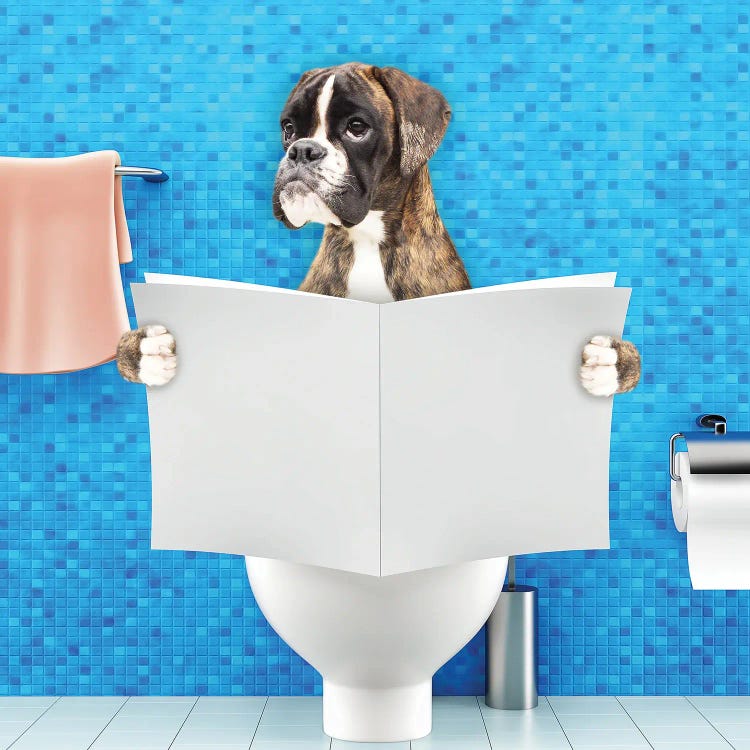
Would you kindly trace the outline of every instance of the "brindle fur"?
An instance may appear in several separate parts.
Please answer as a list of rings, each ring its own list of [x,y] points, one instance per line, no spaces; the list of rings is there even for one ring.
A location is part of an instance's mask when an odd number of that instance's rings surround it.
[[[141,341],[146,337],[146,328],[142,327],[136,330],[130,331],[123,334],[120,339],[117,347],[116,360],[118,370],[124,379],[131,382],[138,383],[142,382],[139,375],[140,363],[142,354],[140,348]]]
[[[624,393],[633,390],[639,381],[641,373],[641,360],[640,355],[637,349],[631,342],[612,337],[612,346],[617,353],[617,359],[616,366],[618,377],[618,388],[617,393]]]
[[[385,240],[379,248],[386,281],[394,299],[401,300],[469,289],[470,283],[464,266],[448,233],[439,216],[432,192],[428,168],[424,164],[414,176],[406,188],[399,191],[402,196],[400,202],[380,200],[373,202],[383,213]],[[326,225],[321,245],[299,290],[344,298],[347,293],[347,281],[353,262],[353,248],[347,231],[340,226]]]
[[[401,212],[387,211],[384,215],[387,239],[381,249],[386,281],[396,301],[468,289],[471,285],[463,263],[438,213],[432,191],[428,168],[426,164],[418,169],[406,194]]]
[[[340,227],[328,224],[325,228],[322,243],[299,290],[303,291],[331,296],[345,297],[347,293],[347,280],[354,261],[353,247],[346,231]]]
[[[432,189],[427,161],[436,149],[445,131],[451,112],[444,97],[434,89],[394,68],[376,68],[352,62],[344,67],[356,73],[369,85],[372,100],[393,127],[396,147],[382,174],[371,205],[372,210],[382,211],[386,238],[379,248],[386,282],[395,300],[401,300],[469,289],[470,283],[465,268],[438,213]],[[347,295],[347,279],[353,263],[353,249],[347,231],[340,226],[326,225],[320,248],[300,290],[343,297]],[[421,130],[424,137],[414,137]]]

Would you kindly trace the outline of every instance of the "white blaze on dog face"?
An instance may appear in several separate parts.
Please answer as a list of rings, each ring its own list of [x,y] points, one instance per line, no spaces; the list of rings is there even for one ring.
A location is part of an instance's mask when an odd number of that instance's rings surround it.
[[[319,144],[325,150],[325,156],[316,162],[315,168],[320,178],[318,189],[320,195],[299,185],[293,185],[281,192],[279,198],[283,210],[291,224],[299,228],[309,221],[325,224],[330,223],[340,225],[341,221],[331,210],[324,199],[334,190],[344,185],[348,166],[345,153],[331,142],[328,137],[326,127],[327,114],[333,94],[335,74],[332,74],[325,82],[318,96],[316,109],[318,120],[317,128],[309,139]],[[288,160],[288,151],[284,158]]]
[[[325,83],[319,95],[317,103],[318,121],[318,126],[312,138],[320,141],[327,144],[326,121],[327,113],[333,93],[333,87],[335,79],[335,74],[332,74]]]
[[[311,139],[320,143],[326,150],[326,155],[321,162],[321,167],[337,184],[341,184],[348,170],[347,158],[345,152],[331,143],[328,136],[327,129],[328,110],[333,96],[335,74],[330,76],[324,85],[319,96],[317,105],[318,113],[318,126]]]

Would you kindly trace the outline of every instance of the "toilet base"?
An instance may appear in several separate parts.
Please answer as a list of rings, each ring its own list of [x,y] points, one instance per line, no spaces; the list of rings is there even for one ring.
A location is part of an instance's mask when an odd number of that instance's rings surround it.
[[[326,734],[336,739],[355,742],[394,742],[415,740],[430,734],[432,721],[432,679],[415,685],[387,688],[368,688],[340,686],[323,680],[323,729]]]

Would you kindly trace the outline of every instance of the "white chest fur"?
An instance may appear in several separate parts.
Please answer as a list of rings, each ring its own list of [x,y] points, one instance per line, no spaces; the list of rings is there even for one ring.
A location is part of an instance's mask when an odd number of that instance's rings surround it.
[[[379,250],[380,243],[384,238],[384,226],[382,220],[383,211],[370,211],[362,222],[352,227],[348,231],[354,250],[354,261],[348,279],[347,298],[377,303],[393,302],[393,297],[386,283]]]

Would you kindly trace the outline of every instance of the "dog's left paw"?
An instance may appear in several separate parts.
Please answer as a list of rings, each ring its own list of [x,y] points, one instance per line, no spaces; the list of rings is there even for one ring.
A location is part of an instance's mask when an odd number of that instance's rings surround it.
[[[609,396],[630,391],[637,385],[640,377],[640,355],[633,344],[615,337],[599,335],[593,337],[584,348],[582,354],[582,363],[579,374],[581,383],[588,392],[597,396]]]

